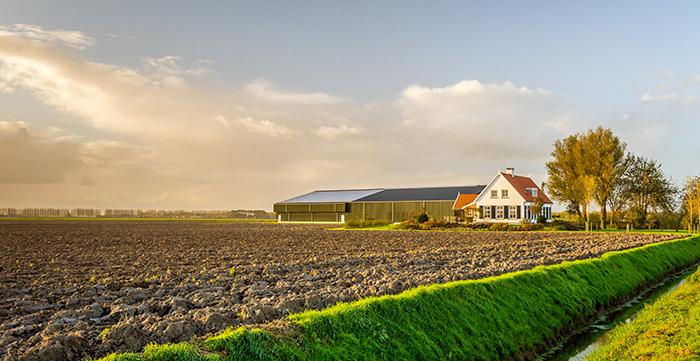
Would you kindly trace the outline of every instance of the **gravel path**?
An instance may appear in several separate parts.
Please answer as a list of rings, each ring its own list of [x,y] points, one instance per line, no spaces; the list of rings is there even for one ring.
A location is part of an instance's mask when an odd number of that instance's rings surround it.
[[[593,257],[609,251],[629,248],[673,238],[669,235],[554,233],[331,231],[312,225],[283,225],[250,223],[67,221],[1,221],[0,229],[0,360],[69,360],[102,355],[114,351],[137,351],[149,342],[177,342],[214,332],[230,325],[259,323],[281,318],[291,312],[322,307],[371,295],[393,294],[417,285],[476,278],[569,260]]]

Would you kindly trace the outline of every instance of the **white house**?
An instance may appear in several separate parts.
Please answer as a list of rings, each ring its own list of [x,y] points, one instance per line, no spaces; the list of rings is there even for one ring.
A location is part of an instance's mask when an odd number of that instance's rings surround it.
[[[539,216],[531,211],[531,207],[538,198],[543,202],[541,213],[549,222],[552,217],[552,201],[536,183],[529,177],[514,175],[514,168],[507,168],[506,172],[499,172],[474,201],[463,206],[463,209],[478,209],[478,212],[474,212],[477,216],[475,221],[490,222],[519,223],[525,220],[535,222]]]

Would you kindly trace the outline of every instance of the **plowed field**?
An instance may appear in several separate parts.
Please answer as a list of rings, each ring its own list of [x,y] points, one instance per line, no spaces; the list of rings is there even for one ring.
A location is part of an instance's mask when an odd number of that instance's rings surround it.
[[[593,257],[609,251],[625,249],[674,238],[670,235],[601,233],[510,233],[488,232],[331,231],[319,226],[236,223],[118,221],[1,221],[0,227],[0,360],[34,359],[47,360],[79,359],[115,351],[139,350],[148,342],[175,342],[214,332],[231,325],[259,323],[284,317],[289,313],[311,308],[316,309],[342,301],[354,300],[365,296],[395,293],[419,285],[482,277],[569,260]]]

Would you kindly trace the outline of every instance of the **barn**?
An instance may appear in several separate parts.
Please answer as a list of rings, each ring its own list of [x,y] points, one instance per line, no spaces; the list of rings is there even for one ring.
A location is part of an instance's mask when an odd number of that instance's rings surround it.
[[[317,222],[373,221],[396,222],[405,221],[417,213],[425,212],[437,219],[453,218],[456,214],[454,201],[462,195],[479,195],[486,186],[481,184],[476,186],[436,187],[406,188],[390,188],[335,190],[318,190],[274,204],[274,210],[277,215],[279,222]]]

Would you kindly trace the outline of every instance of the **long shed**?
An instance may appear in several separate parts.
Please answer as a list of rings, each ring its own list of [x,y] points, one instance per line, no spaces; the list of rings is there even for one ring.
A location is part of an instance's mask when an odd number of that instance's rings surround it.
[[[419,212],[425,212],[437,219],[442,219],[455,216],[453,205],[460,194],[478,194],[484,189],[485,185],[475,186],[437,187],[374,189],[327,190],[315,191],[277,203],[273,206],[279,222],[315,222],[377,221],[394,222],[404,221]]]

